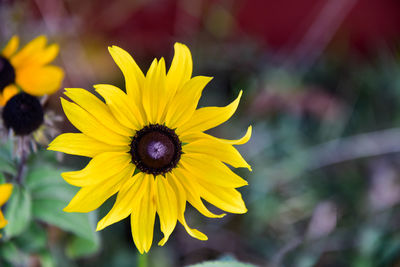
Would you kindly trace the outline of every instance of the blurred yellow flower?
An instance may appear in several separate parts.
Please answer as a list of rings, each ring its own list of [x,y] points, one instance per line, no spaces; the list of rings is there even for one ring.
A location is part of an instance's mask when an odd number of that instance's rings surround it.
[[[0,187],[0,208],[7,202],[11,195],[13,187],[13,185],[11,184],[5,183],[7,184],[1,184]],[[0,211],[0,229],[4,228],[7,224],[9,222],[5,219],[3,214],[1,210]],[[0,239],[2,235],[0,233]]]
[[[235,188],[247,185],[246,181],[232,171],[224,162],[234,167],[244,167],[251,170],[250,166],[233,146],[246,143],[251,137],[251,125],[244,137],[238,140],[227,140],[214,137],[203,132],[228,120],[236,111],[242,92],[235,101],[224,107],[207,107],[196,109],[203,89],[212,78],[203,76],[192,77],[192,58],[189,50],[184,44],[176,43],[174,57],[170,68],[167,73],[164,58],[154,60],[145,76],[130,55],[121,48],[114,46],[109,48],[109,52],[125,76],[126,92],[114,86],[105,84],[94,85],[95,89],[104,98],[105,103],[84,89],[66,89],[65,93],[73,102],[60,98],[65,113],[70,122],[83,133],[66,133],[59,136],[50,144],[48,149],[93,158],[85,168],[79,171],[67,172],[61,175],[70,184],[82,187],[64,210],[68,212],[89,212],[96,209],[114,194],[119,193],[111,211],[97,224],[97,230],[101,230],[112,224],[130,216],[133,239],[140,253],[148,252],[152,244],[155,218],[158,213],[164,238],[158,243],[163,246],[179,221],[191,236],[204,241],[208,237],[196,229],[192,229],[187,225],[184,215],[187,201],[205,216],[213,218],[225,216],[222,214],[215,214],[207,209],[201,198],[221,209],[233,213],[245,213],[247,210],[240,194]]]
[[[55,59],[59,51],[59,46],[55,44],[47,46],[47,38],[44,36],[39,36],[30,42],[18,52],[19,40],[18,36],[13,36],[9,41],[0,54],[0,106],[4,106],[9,99],[21,90],[33,96],[42,96],[47,94],[51,94],[58,90],[61,85],[64,74],[63,70],[59,67],[48,64]]]

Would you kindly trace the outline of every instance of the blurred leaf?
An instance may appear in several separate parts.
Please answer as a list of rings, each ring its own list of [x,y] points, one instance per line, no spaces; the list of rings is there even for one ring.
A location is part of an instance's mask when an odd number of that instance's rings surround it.
[[[60,173],[67,170],[63,168],[57,168],[51,164],[44,162],[40,162],[34,161],[28,166],[29,170],[26,179],[27,186],[33,190],[49,183],[53,184],[54,183],[58,184],[63,183],[63,179],[61,177]]]
[[[4,259],[8,261],[12,261],[14,259],[18,259],[19,257],[19,252],[17,248],[14,243],[10,242],[8,242],[0,244],[0,258]]]
[[[13,175],[17,174],[16,173],[16,170],[15,165],[12,158],[12,146],[11,142],[10,142],[6,144],[2,144],[0,147],[0,172],[3,173],[7,173]]]
[[[34,166],[30,168],[26,179],[26,183],[27,187],[31,190],[34,199],[56,199],[65,201],[65,206],[69,202],[72,197],[76,192],[76,189],[66,183],[61,177],[61,172],[68,170],[57,168],[48,164],[40,166]]]
[[[65,201],[53,198],[48,198],[46,199],[34,199],[33,204],[33,215],[35,218],[56,226],[60,227],[64,230],[69,231],[79,236],[90,239],[94,239],[94,229],[91,227],[88,216],[87,214],[75,213],[68,213],[63,211],[63,209],[66,205]],[[64,188],[60,187],[56,190],[62,192]]]
[[[79,258],[79,257],[91,254],[95,252],[99,249],[99,242],[97,237],[95,240],[96,241],[87,239],[76,236],[69,242],[66,252],[69,257],[74,258]]]
[[[32,193],[33,202],[32,203],[32,211],[34,218],[56,226],[64,230],[77,235],[72,242],[67,248],[67,254],[72,257],[78,257],[95,252],[99,246],[99,240],[98,235],[94,230],[94,226],[92,225],[88,214],[76,213],[68,213],[63,211],[64,208],[76,193],[77,189],[69,185],[61,178],[60,173],[66,170],[56,169],[53,165],[34,162],[27,176],[26,182]],[[78,248],[82,251],[77,251]]]
[[[237,261],[207,261],[209,262],[205,262],[193,265],[187,266],[188,267],[255,267],[255,265],[250,264],[246,263],[242,263]]]
[[[5,173],[11,174],[12,175],[16,175],[17,171],[16,173],[15,165],[10,161],[0,156],[0,172]]]
[[[28,258],[28,256],[20,251],[17,247],[13,242],[6,242],[1,244],[0,245],[0,259],[3,259],[13,266],[27,266]]]
[[[47,251],[43,251],[38,255],[39,257],[40,263],[42,267],[55,267],[56,265],[56,264],[51,254]]]
[[[12,237],[20,234],[26,229],[30,222],[31,218],[31,208],[32,202],[31,197],[28,191],[23,187],[17,186],[15,185],[11,196],[7,204],[7,208],[4,216],[8,219],[8,224],[5,228],[5,233],[7,237]]]
[[[6,183],[6,181],[4,173],[0,172],[0,184]]]
[[[25,252],[29,252],[30,253],[34,252],[38,252],[46,248],[47,242],[47,235],[45,229],[40,226],[36,223],[35,222],[31,222],[31,223],[27,229],[22,235],[18,236],[15,242],[18,247],[19,248]]]

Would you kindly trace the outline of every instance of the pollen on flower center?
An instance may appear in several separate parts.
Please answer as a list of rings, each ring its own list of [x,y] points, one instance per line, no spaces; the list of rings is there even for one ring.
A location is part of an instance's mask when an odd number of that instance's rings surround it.
[[[181,147],[181,143],[175,132],[167,127],[157,124],[151,124],[138,131],[132,139],[130,154],[132,155],[132,162],[143,172],[155,175],[164,174],[172,170],[178,164],[182,152]]]
[[[5,58],[1,56],[0,57],[0,94],[6,86],[15,82],[15,71],[13,67],[9,61]]]

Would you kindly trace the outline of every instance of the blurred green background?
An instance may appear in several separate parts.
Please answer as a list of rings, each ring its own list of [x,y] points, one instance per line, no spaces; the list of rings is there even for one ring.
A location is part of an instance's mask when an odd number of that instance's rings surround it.
[[[47,34],[50,40],[60,43],[61,49],[57,62],[67,70],[63,87],[78,87],[92,90],[92,84],[108,83],[124,87],[122,75],[107,52],[107,45],[118,45],[130,52],[145,72],[153,58],[164,56],[169,63],[173,55],[173,44],[177,41],[187,44],[193,55],[195,75],[207,75],[216,77],[204,90],[200,105],[224,105],[233,100],[240,89],[245,90],[239,110],[230,121],[210,132],[218,137],[237,138],[243,135],[248,125],[253,125],[253,136],[249,143],[238,148],[253,167],[252,173],[239,169],[238,173],[250,182],[241,190],[249,211],[244,215],[229,215],[222,219],[206,219],[190,207],[187,213],[188,222],[209,236],[209,240],[204,242],[193,239],[179,225],[164,248],[153,244],[148,257],[150,266],[183,266],[209,260],[233,258],[260,266],[354,266],[358,267],[381,266],[400,266],[400,19],[400,2],[396,0],[301,0],[297,1],[251,0],[150,0],[115,0],[111,1],[45,0],[11,1],[3,0],[0,4],[0,38],[2,46],[14,34],[19,34],[25,42],[40,34]],[[100,251],[82,258],[70,259],[57,249],[59,230],[48,228],[53,240],[47,243],[60,260],[59,266],[135,266],[137,253],[132,241],[128,219],[102,230]],[[87,159],[65,155],[63,165],[77,170],[87,163]],[[63,92],[61,88],[59,93],[53,96],[48,108],[61,113],[59,99]],[[103,216],[114,202],[111,198],[96,215]],[[75,131],[66,120],[60,127],[65,131]],[[155,241],[161,238],[156,226]]]

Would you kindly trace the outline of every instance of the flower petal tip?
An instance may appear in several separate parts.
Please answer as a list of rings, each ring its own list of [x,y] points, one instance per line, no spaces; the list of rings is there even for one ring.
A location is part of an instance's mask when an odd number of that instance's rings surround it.
[[[63,211],[66,212],[70,213],[71,212],[75,212],[68,206],[64,208]]]
[[[99,221],[96,228],[96,232],[99,231],[103,230],[105,228],[103,223],[101,222],[103,221]]]
[[[168,241],[168,237],[164,237],[163,239],[158,242],[158,246],[164,246],[167,241]]]
[[[204,241],[207,241],[208,240],[208,236],[204,235],[204,237],[202,237],[198,240]]]

